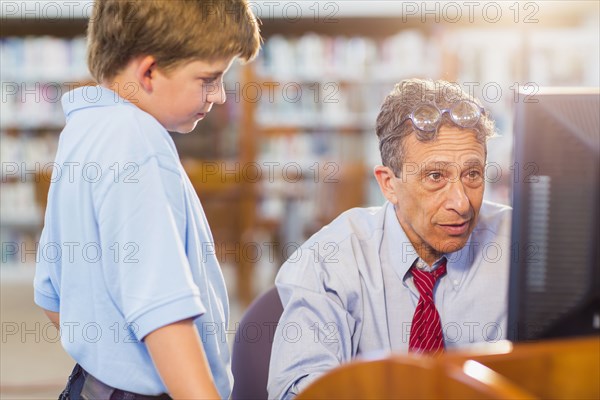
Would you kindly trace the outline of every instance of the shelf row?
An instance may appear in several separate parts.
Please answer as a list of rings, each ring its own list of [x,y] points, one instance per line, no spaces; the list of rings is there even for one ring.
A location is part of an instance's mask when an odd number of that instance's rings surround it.
[[[600,51],[597,47],[597,25],[589,24],[580,27],[538,31],[451,29],[429,32],[409,28],[383,40],[366,37],[328,36],[307,33],[298,37],[271,36],[265,43],[256,61],[251,66],[253,78],[242,80],[239,75],[226,77],[225,86],[229,102],[255,104],[255,119],[259,126],[346,127],[369,128],[373,123],[379,104],[396,82],[408,77],[432,77],[458,81],[468,91],[502,113],[509,112],[517,91],[527,85],[534,90],[545,85],[599,85]],[[48,37],[4,38],[0,40],[3,100],[0,104],[0,128],[39,129],[44,127],[59,128],[65,123],[60,104],[61,95],[74,87],[90,81],[85,62],[85,37],[70,39],[61,39]]]

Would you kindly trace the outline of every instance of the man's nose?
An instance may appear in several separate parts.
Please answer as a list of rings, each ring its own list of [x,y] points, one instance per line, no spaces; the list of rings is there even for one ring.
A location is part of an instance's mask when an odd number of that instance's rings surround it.
[[[460,179],[454,180],[456,181],[449,182],[449,186],[447,196],[446,205],[446,209],[453,210],[457,213],[462,216],[466,216],[469,212],[470,208],[470,202],[465,190],[463,183]]]

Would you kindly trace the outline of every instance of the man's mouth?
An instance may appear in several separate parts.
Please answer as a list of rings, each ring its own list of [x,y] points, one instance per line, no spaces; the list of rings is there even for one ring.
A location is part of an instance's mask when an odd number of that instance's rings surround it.
[[[465,234],[468,230],[469,226],[469,220],[466,221],[448,224],[439,224],[440,227],[449,234],[452,235],[461,235]]]

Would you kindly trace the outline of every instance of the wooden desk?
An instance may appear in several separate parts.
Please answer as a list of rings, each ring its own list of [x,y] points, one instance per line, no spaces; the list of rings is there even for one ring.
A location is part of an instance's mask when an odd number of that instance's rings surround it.
[[[507,399],[511,398],[528,399],[548,398],[563,399],[600,399],[600,337],[581,339],[549,341],[537,343],[515,344],[504,342],[475,348],[469,351],[449,352],[438,358],[413,355],[398,355],[371,361],[356,361],[340,367],[319,379],[301,393],[298,399],[423,399],[441,398],[458,399]]]
[[[513,346],[507,341],[505,351],[495,351],[491,348],[486,352],[484,348],[478,354],[474,352],[458,354],[448,353],[443,362],[464,367],[466,361],[470,360],[472,366],[480,365],[488,368],[499,374],[522,389],[532,394],[537,398],[588,399],[600,399],[600,336],[586,338],[563,340],[542,341],[535,343],[517,344]]]

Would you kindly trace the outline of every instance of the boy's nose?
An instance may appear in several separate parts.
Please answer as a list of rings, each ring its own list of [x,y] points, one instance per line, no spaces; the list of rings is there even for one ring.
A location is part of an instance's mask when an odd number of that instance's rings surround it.
[[[223,83],[211,85],[207,93],[206,102],[211,103],[221,104],[225,103],[226,99],[226,95]]]

